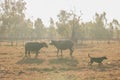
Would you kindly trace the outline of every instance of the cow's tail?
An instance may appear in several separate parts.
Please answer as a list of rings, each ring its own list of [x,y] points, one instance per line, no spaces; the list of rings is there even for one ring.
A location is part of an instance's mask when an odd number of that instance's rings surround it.
[[[88,57],[91,58],[91,57],[88,53]]]

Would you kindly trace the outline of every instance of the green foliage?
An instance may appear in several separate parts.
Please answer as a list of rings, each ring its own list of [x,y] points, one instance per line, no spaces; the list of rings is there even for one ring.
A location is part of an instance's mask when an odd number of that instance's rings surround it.
[[[70,38],[71,30],[70,29],[70,25],[68,24],[70,16],[70,13],[66,12],[65,10],[61,10],[57,17],[58,17],[59,21],[56,23],[57,27],[57,31],[59,35],[60,34],[63,38]]]
[[[78,31],[79,23],[79,16],[78,16],[74,13],[68,12],[64,10],[61,10],[59,14],[58,15],[58,20],[60,20],[56,23],[57,27],[57,31],[62,37],[63,38],[72,39],[72,40],[77,38],[78,36],[77,37],[77,32],[80,32]]]
[[[35,24],[34,25],[35,29],[34,27],[36,38],[44,38],[44,37],[46,34],[46,29],[41,19],[39,18],[38,17],[36,21],[35,19]]]
[[[58,20],[56,23],[51,17],[50,20],[50,24],[48,28],[45,27],[43,21],[42,23],[42,19],[38,18],[34,21],[34,25],[33,22],[29,19],[25,19],[25,15],[24,12],[26,8],[26,2],[23,0],[2,0],[0,4],[0,37],[4,37],[13,39],[17,40],[18,39],[39,39],[43,38],[54,39],[59,38],[70,39],[76,42],[79,38],[80,40],[89,39],[94,39],[99,40],[104,39],[120,39],[120,25],[118,21],[119,20],[113,19],[113,21],[107,24],[106,13],[104,12],[101,14],[96,13],[93,21],[85,22],[80,21],[81,15],[74,14],[76,13],[74,12],[68,12],[64,10],[61,10],[59,14],[57,16]]]
[[[77,34],[79,34],[81,39],[98,39],[96,40],[104,39],[108,39],[112,38],[112,34],[111,33],[106,27],[106,20],[105,13],[101,14],[97,14],[97,12],[95,16],[95,21],[94,22],[90,21],[91,22],[82,23],[80,24],[81,28],[80,26],[80,32]]]
[[[116,40],[120,40],[120,22],[119,24],[118,20],[114,19],[113,20],[110,24],[110,28],[112,33],[113,33],[113,38],[118,39]]]
[[[57,34],[55,26],[54,21],[51,17],[50,20],[50,24],[48,30],[48,38],[51,39],[56,39],[58,35]]]
[[[5,33],[6,37],[10,37],[13,38],[18,37],[19,34],[20,36],[20,32],[22,35],[21,30],[24,28],[20,26],[23,26],[24,22],[25,15],[24,14],[25,7],[26,3],[25,4],[24,0],[19,0],[15,1],[17,0],[14,1],[6,0],[2,3],[1,4],[0,8],[1,6],[1,11],[2,19],[1,17],[2,26],[0,27],[1,29],[2,31],[3,29],[2,33]]]

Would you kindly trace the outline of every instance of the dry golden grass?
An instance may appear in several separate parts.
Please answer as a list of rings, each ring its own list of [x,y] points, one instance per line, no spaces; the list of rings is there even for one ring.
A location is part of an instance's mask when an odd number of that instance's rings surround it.
[[[93,43],[93,44],[85,42],[85,43],[75,47],[73,55],[73,59],[70,58],[68,50],[63,51],[63,58],[59,57],[56,56],[56,48],[52,47],[54,46],[49,46],[49,48],[44,48],[40,50],[40,53],[38,58],[36,59],[34,58],[35,54],[31,54],[31,58],[24,58],[24,46],[21,45],[15,46],[2,45],[2,43],[1,42],[0,51],[0,80],[120,80],[120,43],[114,42],[110,44],[104,43],[98,43],[100,44]],[[103,61],[103,66],[99,67],[95,62],[92,67],[90,66],[88,66],[89,59],[88,57],[88,53],[92,56],[96,57],[101,56],[107,56],[108,58],[107,60]]]

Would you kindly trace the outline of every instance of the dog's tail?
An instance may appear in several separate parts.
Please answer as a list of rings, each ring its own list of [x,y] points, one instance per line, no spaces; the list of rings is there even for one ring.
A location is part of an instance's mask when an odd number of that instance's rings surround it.
[[[91,57],[88,53],[88,57],[91,58]]]

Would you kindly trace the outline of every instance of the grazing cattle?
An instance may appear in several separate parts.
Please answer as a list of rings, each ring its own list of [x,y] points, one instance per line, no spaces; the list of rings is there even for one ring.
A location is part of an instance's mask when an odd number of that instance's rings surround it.
[[[29,57],[30,57],[30,52],[32,51],[36,53],[36,56],[34,57],[37,57],[40,49],[44,47],[48,47],[48,45],[44,42],[41,43],[37,42],[29,42],[25,44],[25,54],[26,58],[28,53]]]
[[[61,57],[62,55],[62,50],[64,50],[69,49],[70,51],[70,55],[72,58],[73,49],[73,45],[74,45],[72,41],[70,40],[62,40],[58,41],[52,40],[51,41],[50,45],[54,45],[57,49],[57,57],[60,49],[61,51]]]

